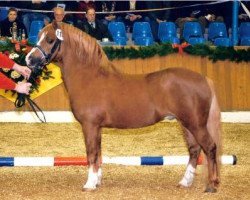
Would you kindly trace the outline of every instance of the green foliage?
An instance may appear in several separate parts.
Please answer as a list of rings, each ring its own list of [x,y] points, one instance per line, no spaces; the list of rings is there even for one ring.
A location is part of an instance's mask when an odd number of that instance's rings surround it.
[[[214,62],[221,60],[222,61],[227,60],[227,59],[233,62],[250,62],[250,48],[246,49],[234,49],[234,47],[225,47],[217,46],[219,47],[210,46],[206,44],[199,44],[193,46],[191,45],[183,49],[184,52],[190,55],[205,57],[207,57]],[[161,56],[165,56],[174,53],[178,53],[178,48],[173,48],[170,43],[160,44],[162,45],[156,44],[151,46],[143,47],[123,47],[119,48],[115,47],[104,47],[103,49],[107,55],[110,60],[119,59],[126,59],[124,58],[132,59],[141,58],[143,59],[152,57],[157,55]]]

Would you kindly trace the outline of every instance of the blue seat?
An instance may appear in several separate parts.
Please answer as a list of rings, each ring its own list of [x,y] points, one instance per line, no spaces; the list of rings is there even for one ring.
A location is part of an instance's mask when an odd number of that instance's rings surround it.
[[[123,46],[127,44],[127,38],[125,37],[115,37],[114,40],[115,44],[118,45]]]
[[[240,25],[239,29],[239,33],[240,45],[245,46],[249,46],[250,30],[250,22],[242,22]]]
[[[243,37],[240,42],[240,45],[243,46],[250,46],[250,37]]]
[[[204,38],[201,27],[200,23],[196,22],[187,22],[184,24],[183,33],[183,38],[187,41],[189,41],[189,38],[195,37],[196,38]]]
[[[166,42],[175,43],[179,44],[180,42],[178,37],[177,36],[177,31],[175,23],[171,22],[162,22],[160,23],[159,24],[158,33],[158,37],[160,41],[165,43]]]
[[[212,41],[213,43],[216,38],[228,38],[228,35],[225,23],[221,22],[213,22],[209,24],[208,29],[208,40]]]
[[[124,23],[122,22],[111,22],[108,24],[108,28],[114,40],[115,40],[115,38],[119,37],[126,38],[127,41],[127,37]]]
[[[154,43],[153,38],[154,37],[136,37],[134,41],[135,46],[136,45],[143,46],[149,46],[153,44]]]
[[[192,45],[201,44],[205,42],[205,38],[199,37],[190,37],[187,42]]]
[[[31,44],[36,44],[38,41],[38,35],[41,30],[44,26],[44,22],[39,20],[35,20],[31,22],[30,30],[28,36],[28,42]]]
[[[178,37],[174,37],[170,36],[172,37],[166,36],[164,36],[159,40],[163,43],[167,43],[176,44],[180,44],[180,39]]]
[[[1,21],[7,18],[8,14],[9,7],[2,7],[4,8],[0,8],[0,21]]]
[[[240,38],[246,37],[250,37],[250,22],[242,22],[240,25],[239,30],[239,34]]]
[[[152,31],[149,23],[147,22],[135,22],[133,26],[132,39],[135,40],[135,38],[140,37],[151,37],[153,39]]]
[[[232,46],[232,43],[230,39],[228,38],[215,38],[214,43],[215,46],[223,46],[227,47]]]

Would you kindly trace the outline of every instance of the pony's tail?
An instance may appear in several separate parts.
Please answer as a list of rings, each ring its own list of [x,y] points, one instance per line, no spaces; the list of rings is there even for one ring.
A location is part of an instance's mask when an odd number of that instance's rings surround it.
[[[220,174],[221,156],[222,151],[221,124],[221,113],[219,105],[215,92],[214,86],[212,80],[211,80],[207,78],[207,81],[211,91],[212,97],[209,113],[207,124],[207,128],[210,135],[214,141],[216,145],[217,149],[216,160],[218,169],[217,170],[219,176]]]

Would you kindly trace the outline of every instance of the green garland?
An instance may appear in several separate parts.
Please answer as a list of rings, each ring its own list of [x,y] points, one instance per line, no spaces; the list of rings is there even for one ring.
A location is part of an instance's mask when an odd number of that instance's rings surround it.
[[[115,48],[111,46],[105,47],[103,47],[103,49],[110,60],[119,59],[123,59],[127,58],[132,59],[142,58],[143,59],[155,56],[155,55],[164,56],[170,54],[179,52],[177,48],[172,48],[172,46],[168,44],[164,44],[160,45],[158,44],[154,44],[156,45],[150,45],[152,46],[133,48],[135,47],[127,47]]]
[[[223,47],[219,46],[217,47],[211,46],[204,44],[199,44],[193,46],[191,45],[183,49],[184,52],[190,55],[205,57],[207,57],[214,62],[221,60],[222,61],[227,60],[227,59],[233,62],[250,62],[250,48],[246,49],[234,49],[234,47]],[[132,47],[126,48],[128,47],[115,48],[117,47],[103,47],[103,49],[107,55],[110,60],[119,59],[126,59],[124,58],[132,59],[141,58],[143,59],[152,57],[156,55],[163,56],[174,53],[178,53],[178,48],[173,48],[171,44],[167,43],[161,45],[157,44],[145,47],[137,47],[139,48]]]

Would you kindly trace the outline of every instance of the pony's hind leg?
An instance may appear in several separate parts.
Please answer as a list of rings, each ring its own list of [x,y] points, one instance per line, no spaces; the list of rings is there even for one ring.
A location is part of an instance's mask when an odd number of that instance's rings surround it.
[[[84,123],[83,128],[83,132],[84,134],[87,157],[88,165],[89,166],[88,171],[88,178],[86,183],[83,187],[83,190],[86,191],[95,190],[97,186],[101,184],[102,171],[101,170],[101,132],[99,127],[94,125],[90,123]]]
[[[217,187],[219,183],[218,163],[217,160],[218,160],[217,155],[217,146],[215,142],[209,133],[206,126],[204,127],[195,128],[195,129],[190,132],[192,132],[195,139],[196,139],[197,143],[199,143],[207,158],[208,170],[208,180],[207,187],[205,191],[206,192],[212,192],[212,193],[217,191]]]
[[[182,127],[184,132],[184,136],[186,140],[187,146],[189,153],[190,158],[187,166],[186,171],[182,179],[179,183],[178,186],[183,187],[189,187],[192,185],[195,174],[195,172],[197,165],[198,159],[201,151],[201,147],[200,146],[197,142],[194,137],[190,132],[189,130],[184,127]]]

